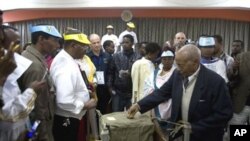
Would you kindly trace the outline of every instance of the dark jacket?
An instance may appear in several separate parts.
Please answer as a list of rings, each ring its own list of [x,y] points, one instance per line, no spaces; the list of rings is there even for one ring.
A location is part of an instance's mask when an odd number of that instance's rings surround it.
[[[109,69],[109,66],[111,62],[112,58],[113,57],[108,54],[102,51],[101,51],[99,56],[97,56],[91,51],[87,53],[87,54],[95,66],[96,67],[96,71],[104,71],[104,73],[105,85],[107,82],[107,73]]]
[[[122,96],[127,97],[132,97],[132,81],[131,74],[130,74],[133,63],[137,60],[138,57],[136,53],[132,50],[131,51],[125,52],[119,52],[113,55],[113,58],[110,67],[108,81],[108,85],[113,88],[116,92]],[[127,70],[129,71],[129,75],[125,77],[119,77],[119,71],[122,70]]]
[[[188,115],[188,121],[191,125],[192,129],[192,132],[190,136],[190,141],[221,141],[224,133],[223,129],[225,128],[228,121],[229,121],[233,114],[231,101],[226,84],[223,78],[214,72],[206,68],[202,65],[200,65],[200,69],[193,92],[190,102],[189,110]],[[164,101],[172,97],[172,111],[170,121],[174,122],[178,122],[181,118],[181,104],[183,92],[182,76],[176,69],[169,80],[162,87],[153,94],[149,95],[140,101],[138,103],[141,109],[140,111],[143,113],[154,107]],[[173,128],[174,125],[169,124],[169,128]]]
[[[250,97],[250,86],[249,88],[250,80],[250,74],[249,76],[250,68],[250,52],[245,52],[238,55],[237,54],[236,60],[240,61],[239,69],[238,72],[239,80],[237,85],[233,90],[232,97],[234,112],[237,113],[241,112],[243,109],[245,105],[250,105],[249,103]]]

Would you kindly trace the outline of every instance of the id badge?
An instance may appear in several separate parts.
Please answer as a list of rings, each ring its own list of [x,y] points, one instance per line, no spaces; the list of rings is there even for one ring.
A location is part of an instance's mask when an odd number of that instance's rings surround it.
[[[97,84],[104,85],[105,84],[104,77],[104,71],[96,71],[97,83]]]

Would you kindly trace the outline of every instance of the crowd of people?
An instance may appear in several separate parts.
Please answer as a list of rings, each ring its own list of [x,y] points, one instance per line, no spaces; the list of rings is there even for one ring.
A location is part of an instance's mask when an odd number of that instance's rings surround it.
[[[184,32],[178,32],[172,41],[166,41],[162,47],[157,43],[147,41],[139,41],[133,29],[137,27],[133,23],[128,21],[126,30],[118,36],[113,33],[114,27],[107,24],[107,34],[101,36],[93,32],[88,36],[77,29],[70,27],[66,28],[64,32],[60,34],[55,26],[45,24],[35,25],[30,29],[31,41],[24,49],[20,44],[20,35],[15,27],[2,25],[2,14],[1,10],[0,45],[1,49],[0,57],[0,141],[23,141],[28,139],[39,141],[73,141],[100,140],[99,134],[96,109],[103,114],[128,110],[128,118],[133,118],[137,112],[146,113],[157,118],[163,134],[169,136],[170,140],[201,141],[229,141],[229,125],[238,124],[250,124],[250,93],[249,89],[250,75],[249,52],[244,52],[244,42],[238,39],[233,41],[231,55],[227,54],[224,50],[222,35],[202,35],[193,43],[189,43]],[[150,113],[146,112],[152,109]]]

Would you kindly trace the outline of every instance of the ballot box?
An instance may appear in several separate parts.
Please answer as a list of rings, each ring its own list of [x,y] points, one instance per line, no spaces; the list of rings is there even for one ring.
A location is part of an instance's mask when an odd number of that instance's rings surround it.
[[[100,137],[102,141],[153,141],[154,125],[152,122],[151,118],[147,115],[136,114],[134,118],[132,119],[128,119],[127,117],[127,113],[125,112],[115,112],[113,113],[112,113],[100,116],[99,120],[100,132]]]

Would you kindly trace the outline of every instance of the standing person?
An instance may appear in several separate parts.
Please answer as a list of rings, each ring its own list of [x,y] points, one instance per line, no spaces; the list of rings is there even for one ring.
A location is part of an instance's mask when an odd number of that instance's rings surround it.
[[[101,44],[104,48],[104,42],[108,40],[109,40],[113,41],[114,45],[114,52],[116,53],[118,50],[119,45],[120,45],[117,35],[116,35],[113,33],[114,29],[112,25],[108,25],[106,28],[107,32],[107,34],[103,35],[101,40]]]
[[[0,42],[1,53],[0,66],[0,89],[1,87],[0,100],[0,141],[16,141],[17,139],[24,140],[26,131],[29,130],[25,123],[29,122],[29,115],[34,107],[35,99],[38,97],[37,92],[41,90],[45,83],[36,81],[31,83],[28,88],[23,91],[21,91],[20,87],[17,82],[20,77],[30,66],[32,62],[25,58],[14,52],[19,45],[15,43],[15,37],[5,36],[2,41],[6,43],[6,40],[13,41],[9,44],[5,44],[4,48],[8,50],[6,54],[4,49],[2,48],[3,46],[2,42]],[[6,35],[12,32],[16,33],[9,27],[6,27],[2,30],[6,33],[2,34]]]
[[[222,36],[220,35],[215,35],[213,36],[215,40],[215,45],[214,56],[220,58],[225,63],[227,72],[228,72],[234,61],[234,60],[231,56],[224,52],[223,41]]]
[[[91,138],[98,139],[99,135],[98,134],[98,129],[96,119],[96,110],[94,107],[93,109],[89,109],[87,112],[87,116],[85,116],[81,119],[80,124],[78,135],[78,141],[85,141],[89,139]],[[93,95],[95,95],[97,101],[96,92],[97,83],[96,74],[96,70],[95,66],[91,60],[86,54],[86,50],[89,48],[86,48],[84,52],[84,54],[83,58],[79,59],[76,59],[76,61],[80,68],[81,72],[86,74],[87,80],[84,80],[88,82],[86,85],[90,93],[91,91]],[[91,128],[91,135],[89,131],[90,131],[88,127],[87,129],[86,126]],[[86,136],[87,134],[89,138],[87,139]],[[89,125],[91,126],[88,126]]]
[[[173,43],[174,50],[178,51],[180,48],[184,46],[187,40],[186,36],[184,32],[180,32],[176,33],[176,34],[174,38],[174,45]]]
[[[194,45],[189,44],[184,46],[178,51],[177,50],[175,58],[177,69],[173,73],[169,80],[158,90],[144,98],[135,104],[129,109],[128,113],[128,117],[133,118],[136,112],[139,111],[143,113],[153,108],[164,101],[172,98],[172,110],[170,120],[169,129],[173,129],[170,135],[170,140],[179,136],[184,132],[185,136],[184,140],[197,141],[221,141],[224,133],[224,129],[227,123],[232,116],[232,106],[227,87],[225,81],[219,75],[200,64],[201,55],[199,49]],[[180,124],[185,128],[182,132]]]
[[[31,27],[31,35],[32,45],[27,47],[25,51],[21,53],[25,57],[32,60],[32,64],[28,69],[22,76],[19,81],[22,90],[26,89],[30,84],[32,82],[36,80],[42,80],[46,81],[46,87],[42,90],[38,92],[39,94],[36,100],[35,108],[30,117],[32,122],[37,121],[35,120],[40,120],[41,122],[37,130],[39,134],[37,139],[40,141],[53,141],[52,129],[54,113],[54,96],[55,98],[53,84],[50,76],[48,73],[48,67],[46,63],[45,56],[51,53],[59,47],[59,42],[58,42],[61,37],[61,35],[55,27],[51,25],[39,25]]]
[[[109,40],[107,40],[103,43],[103,47],[106,53],[107,53],[111,56],[113,56],[114,52],[115,54],[115,50],[114,47],[115,49],[113,41]]]
[[[132,99],[132,103],[136,102],[144,97],[143,94],[144,82],[146,78],[146,76],[148,76],[152,73],[154,72],[155,68],[154,62],[161,49],[161,47],[156,43],[148,43],[145,48],[146,53],[144,57],[143,58],[138,60],[133,64],[131,72],[132,82],[133,86]]]
[[[148,43],[149,42],[141,42],[136,44],[135,45],[135,52],[138,54],[139,58],[140,59],[146,55],[146,53],[145,48]]]
[[[166,50],[162,52],[161,56],[161,60],[162,68],[158,68],[145,80],[144,89],[144,97],[149,94],[154,93],[152,92],[160,88],[161,86],[168,81],[172,74],[175,69],[175,66],[173,65],[174,61],[174,54],[173,52],[169,50]],[[168,120],[171,114],[172,105],[172,101],[170,98],[169,100],[164,102],[159,105],[154,109],[154,113],[151,115],[155,115],[158,119]],[[165,130],[167,124],[163,122],[159,121],[158,121],[160,125],[161,128]]]
[[[238,54],[244,51],[244,42],[241,40],[234,40],[232,44],[231,57],[235,58]]]
[[[203,35],[199,37],[199,41],[198,45],[201,51],[201,64],[202,64],[209,69],[215,72],[221,76],[225,81],[227,84],[228,82],[228,81],[226,69],[225,63],[223,61],[216,57],[213,57],[214,50],[215,46],[215,42],[213,37],[209,36],[203,36]]]
[[[236,62],[237,63],[233,63],[230,67],[229,65],[228,73],[228,77],[229,81],[228,85],[229,87],[230,93],[231,95],[233,90],[240,82],[239,83],[240,79],[240,78],[238,74],[239,68],[238,63],[240,62]],[[232,49],[231,58],[232,56],[235,62],[237,60],[237,55],[243,52],[244,52],[244,42],[240,40],[234,40],[232,44]]]
[[[101,49],[101,41],[99,35],[95,34],[91,34],[89,37],[90,43],[90,52],[87,53],[87,54],[90,58],[94,64],[96,68],[97,87],[96,91],[98,100],[97,107],[101,112],[102,114],[106,114],[108,112],[107,109],[110,98],[110,95],[108,90],[107,81],[107,74],[108,70],[111,60],[111,56],[105,52],[104,53]]]
[[[134,43],[134,39],[133,36],[128,34],[123,37],[123,44],[122,42],[123,48],[124,48],[122,52],[117,52],[119,53],[114,54],[113,59],[110,66],[109,73],[108,81],[109,89],[110,93],[112,93],[112,106],[113,112],[122,111],[125,109],[123,108],[128,108],[131,106],[132,90],[132,86],[131,69],[133,64],[137,59],[137,54],[134,52],[132,47]]]
[[[234,113],[232,118],[229,122],[229,125],[245,125],[250,123],[250,90],[249,92],[250,76],[249,74],[250,70],[250,61],[249,63],[250,57],[250,52],[248,51],[249,52],[244,52],[237,55],[233,64],[233,70],[234,74],[233,75],[237,76],[239,79],[233,87],[231,96],[233,105],[233,111]],[[225,141],[229,141],[230,139],[229,140],[230,135],[228,134],[226,134],[226,136]]]
[[[95,108],[96,104],[96,100],[94,98],[90,97],[89,92],[84,81],[82,76],[78,65],[74,59],[79,59],[83,58],[84,53],[88,47],[90,43],[86,35],[77,30],[68,29],[64,35],[64,49],[61,50],[54,59],[51,65],[50,72],[54,83],[56,88],[56,102],[55,115],[53,127],[53,134],[56,141],[77,141],[79,126],[80,121],[85,114],[87,109]]]
[[[127,25],[126,31],[125,29],[119,36],[119,43],[121,44],[123,41],[123,37],[128,34],[129,34],[133,37],[134,41],[134,43],[132,44],[134,44],[138,43],[137,36],[135,32],[133,31],[135,28],[135,24],[133,22],[129,22],[125,25]]]

